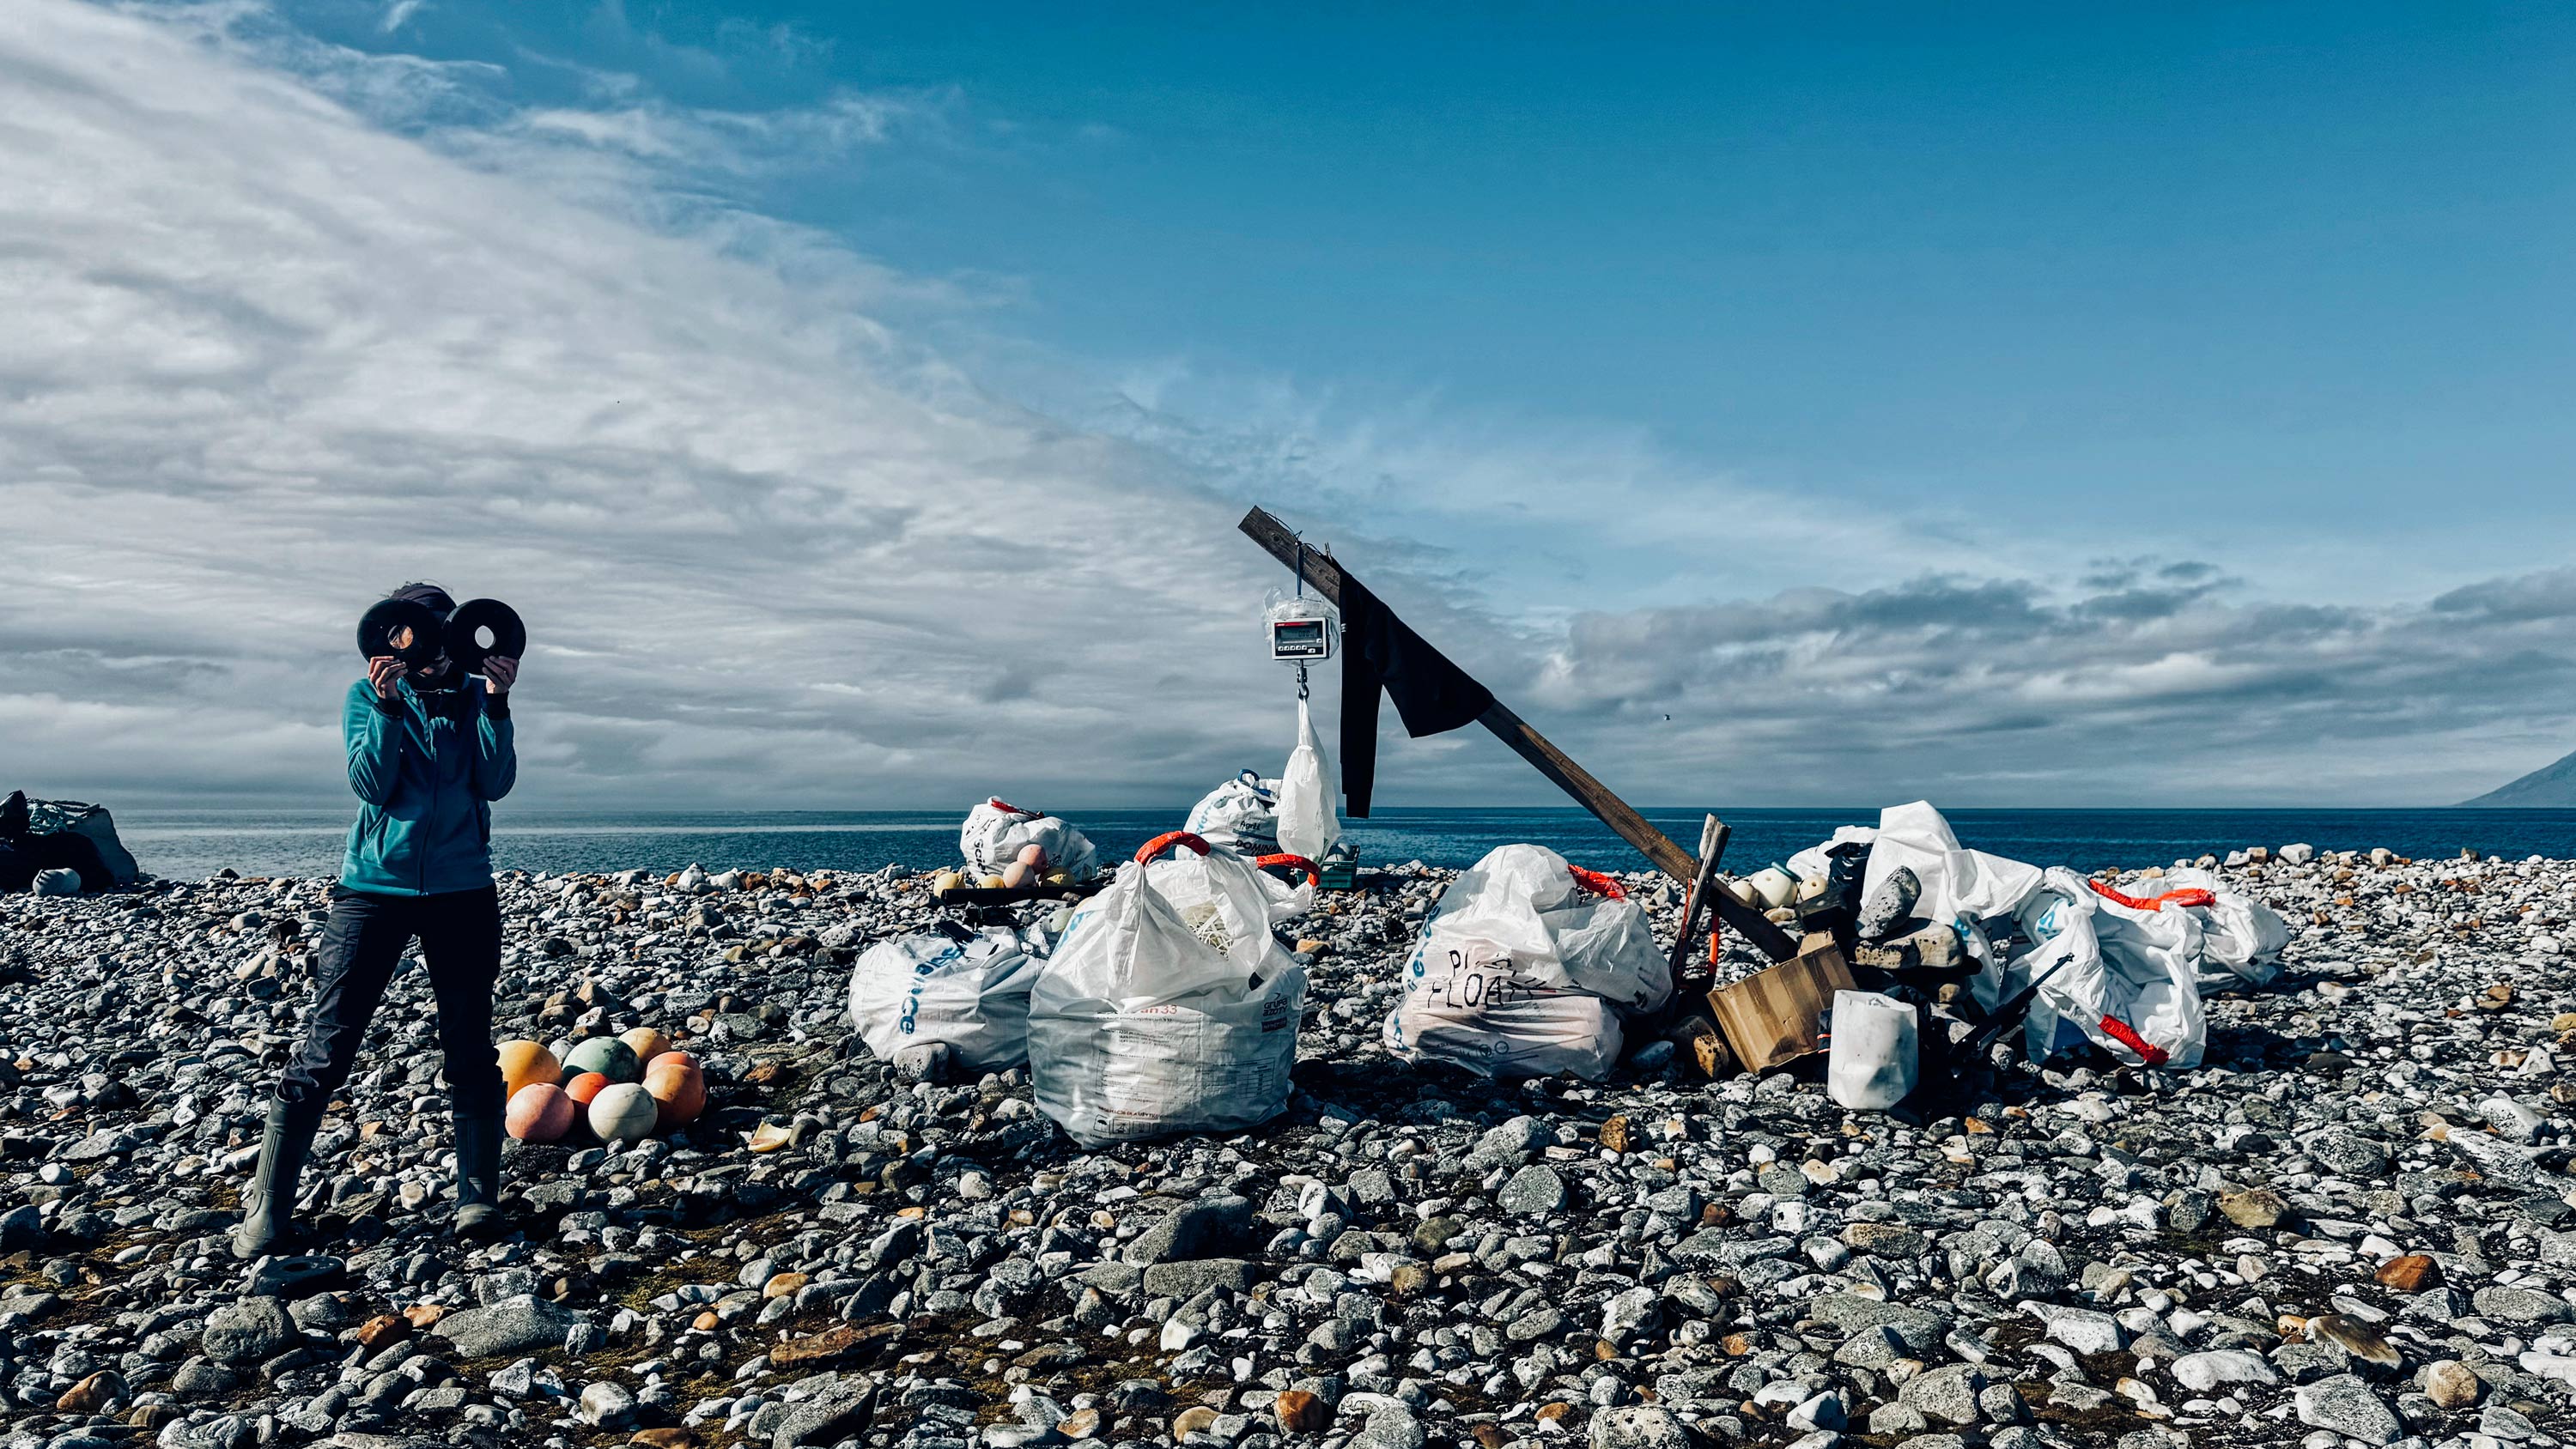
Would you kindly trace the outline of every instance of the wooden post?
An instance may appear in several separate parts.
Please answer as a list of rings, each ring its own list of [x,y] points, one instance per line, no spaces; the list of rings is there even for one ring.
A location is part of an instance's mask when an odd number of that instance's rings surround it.
[[[1507,707],[1497,701],[1477,719],[1485,727],[1638,850],[1661,872],[1684,883],[1692,879],[1696,863],[1683,849]],[[1241,530],[1285,565],[1301,571],[1306,582],[1339,608],[1346,571],[1331,557],[1302,546],[1294,534],[1265,510],[1254,506],[1240,523]]]
[[[1677,1000],[1686,981],[1692,974],[1690,964],[1697,935],[1696,928],[1704,898],[1711,889],[1716,867],[1732,831],[1713,813],[1704,819],[1697,866],[1684,901],[1682,915],[1670,956],[1669,967],[1670,980]]]

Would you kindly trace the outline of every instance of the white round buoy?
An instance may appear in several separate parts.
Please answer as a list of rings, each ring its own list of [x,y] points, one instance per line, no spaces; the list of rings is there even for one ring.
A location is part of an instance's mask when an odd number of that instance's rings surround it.
[[[660,1106],[643,1085],[635,1083],[613,1083],[601,1089],[591,1102],[588,1111],[588,1120],[594,1133],[604,1141],[636,1141],[651,1136],[660,1114]]]

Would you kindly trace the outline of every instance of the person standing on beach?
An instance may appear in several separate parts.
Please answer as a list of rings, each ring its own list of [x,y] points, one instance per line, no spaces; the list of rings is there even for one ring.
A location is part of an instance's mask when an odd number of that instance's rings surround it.
[[[390,654],[368,659],[368,678],[353,683],[344,701],[343,726],[348,781],[360,802],[314,964],[315,981],[302,1044],[274,1090],[255,1174],[230,1244],[237,1259],[274,1252],[290,1233],[298,1177],[329,1101],[346,1081],[367,1028],[408,945],[417,936],[433,994],[456,1139],[455,1230],[461,1237],[497,1231],[504,1093],[491,1031],[502,925],[489,852],[490,804],[510,793],[517,769],[509,700],[519,660],[489,656],[479,680],[465,675],[444,655],[416,673]],[[408,583],[389,596],[422,602],[443,617],[456,606],[441,588]]]

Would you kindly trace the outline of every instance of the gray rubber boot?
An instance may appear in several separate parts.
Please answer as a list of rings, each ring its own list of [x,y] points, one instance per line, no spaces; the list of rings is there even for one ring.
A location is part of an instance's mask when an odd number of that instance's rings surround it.
[[[276,1252],[292,1232],[292,1216],[298,1179],[323,1114],[324,1102],[294,1104],[272,1101],[265,1127],[260,1157],[251,1183],[242,1197],[243,1218],[230,1235],[230,1250],[238,1260],[254,1259]]]
[[[455,1120],[457,1171],[454,1233],[459,1237],[480,1238],[497,1236],[504,1225],[500,1204],[500,1160],[503,1123],[498,1115],[459,1115]]]

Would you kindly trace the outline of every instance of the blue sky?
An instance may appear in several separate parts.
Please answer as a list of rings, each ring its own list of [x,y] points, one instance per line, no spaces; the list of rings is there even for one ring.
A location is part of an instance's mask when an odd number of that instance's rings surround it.
[[[702,5],[576,0],[21,0],[0,14],[0,71],[14,98],[0,186],[0,506],[24,523],[0,606],[0,723],[42,789],[174,799],[328,797],[344,619],[388,583],[424,574],[521,603],[539,625],[525,693],[533,797],[556,804],[937,806],[990,789],[1101,804],[1178,802],[1285,747],[1277,677],[1243,643],[1268,572],[1230,526],[1256,500],[1306,526],[1597,771],[1641,797],[1761,804],[2415,804],[2470,796],[2576,747],[2576,507],[2569,504],[2576,11],[2546,6],[1153,7]],[[1391,743],[1380,797],[1395,804],[1547,800],[1546,787],[1485,740]]]
[[[1459,411],[1637,426],[1679,456],[1822,498],[1893,507],[1952,491],[1981,511],[2054,510],[2079,493],[2149,515],[2191,510],[2236,524],[2375,536],[2438,490],[2462,537],[2512,524],[2536,491],[2563,488],[2576,411],[2560,406],[2576,355],[2568,253],[2576,131],[2576,15],[2539,5],[1780,6],[1223,6],[510,4],[433,0],[386,33],[376,6],[351,8],[337,33],[351,43],[498,62],[528,99],[579,100],[584,80],[534,55],[628,75],[681,104],[740,110],[816,104],[839,92],[916,96],[935,117],[853,166],[782,176],[756,196],[762,209],[827,228],[905,273],[987,279],[1007,300],[980,323],[1099,365],[1285,379],[1338,395],[1432,398]]]

